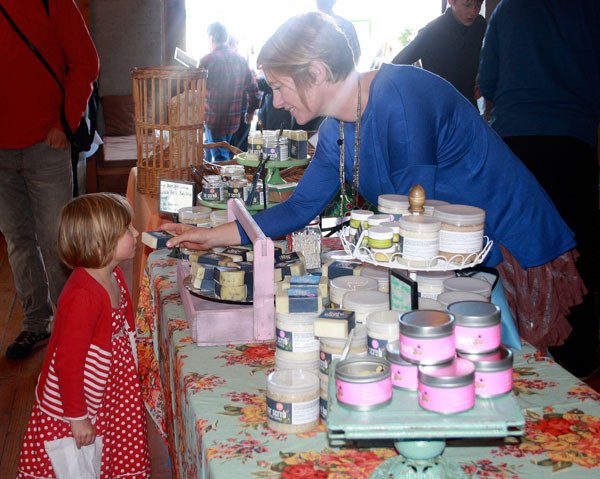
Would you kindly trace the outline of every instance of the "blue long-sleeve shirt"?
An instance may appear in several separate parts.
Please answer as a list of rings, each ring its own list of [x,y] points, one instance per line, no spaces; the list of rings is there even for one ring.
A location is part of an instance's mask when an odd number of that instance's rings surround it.
[[[491,16],[484,40],[479,67],[479,87],[484,97],[494,103],[492,125],[501,137],[538,135],[569,136],[577,138],[591,145],[596,146],[597,127],[600,117],[600,2],[596,0],[503,0],[496,8]]]
[[[379,194],[406,194],[414,184],[419,183],[424,187],[428,198],[445,200],[451,203],[477,206],[486,209],[485,233],[496,242],[486,261],[491,266],[503,261],[498,245],[503,244],[524,267],[536,266],[552,260],[575,246],[573,235],[561,218],[549,198],[526,167],[517,159],[499,137],[481,118],[471,104],[446,81],[428,72],[409,66],[383,65],[371,83],[368,103],[362,116],[360,158],[360,194],[376,205]],[[298,229],[307,224],[323,210],[339,189],[339,122],[328,117],[321,125],[317,150],[293,195],[285,202],[258,214],[254,218],[267,236],[276,237]],[[351,183],[355,130],[354,123],[345,123],[345,176]],[[248,239],[241,229],[242,243],[247,243]]]

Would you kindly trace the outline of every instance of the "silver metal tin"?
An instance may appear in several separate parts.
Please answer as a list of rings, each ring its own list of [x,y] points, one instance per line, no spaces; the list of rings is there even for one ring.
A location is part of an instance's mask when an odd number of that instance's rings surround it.
[[[456,358],[450,363],[433,366],[419,366],[418,377],[419,382],[430,387],[451,388],[463,387],[473,383],[475,376],[475,366],[468,360],[460,358]],[[445,370],[444,374],[440,376],[440,370]]]
[[[409,366],[416,367],[416,364],[410,362],[401,357],[400,350],[399,340],[389,342],[386,346],[386,357],[389,362],[403,366]]]
[[[457,326],[468,327],[487,327],[494,326],[500,323],[501,319],[501,315],[500,308],[496,305],[491,303],[478,301],[460,301],[450,304],[447,308],[448,312],[454,315]]]
[[[367,358],[351,358],[338,362],[335,372],[335,377],[346,382],[353,383],[373,383],[384,379],[390,376],[390,370],[389,365],[384,359],[373,357]],[[374,372],[379,366],[383,369],[379,372]],[[365,374],[365,372],[373,372],[372,374]]]
[[[474,365],[477,372],[497,372],[504,371],[513,367],[513,354],[511,350],[503,345],[495,351],[481,354],[458,353],[458,356],[464,359],[471,361]]]
[[[453,333],[455,320],[454,315],[449,313],[432,310],[414,310],[402,314],[400,318],[400,331],[402,335],[415,338],[437,338],[449,336]]]

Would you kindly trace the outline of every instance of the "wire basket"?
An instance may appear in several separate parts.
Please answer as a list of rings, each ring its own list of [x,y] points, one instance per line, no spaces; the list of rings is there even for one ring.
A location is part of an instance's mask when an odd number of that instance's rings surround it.
[[[142,67],[132,69],[135,124],[137,145],[138,192],[157,197],[160,178],[191,180],[191,166],[200,166],[203,161],[203,130],[207,72],[203,69],[180,67]]]

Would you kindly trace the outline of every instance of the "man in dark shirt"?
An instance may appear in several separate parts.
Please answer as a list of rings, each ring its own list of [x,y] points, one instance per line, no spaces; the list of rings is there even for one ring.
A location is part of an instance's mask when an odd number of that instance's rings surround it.
[[[361,54],[361,50],[356,31],[352,23],[336,14],[332,10],[337,0],[317,0],[317,6],[319,11],[331,16],[337,25],[343,32],[347,39],[354,56],[354,63],[358,64]]]
[[[252,74],[245,59],[227,46],[228,34],[226,28],[220,23],[214,23],[208,26],[208,33],[211,44],[211,53],[201,59],[201,66],[208,70],[207,91],[205,106],[205,142],[210,143],[223,141],[230,142],[234,133],[239,128],[240,118],[243,107],[243,95],[247,100],[246,123],[251,123],[255,112],[259,105],[261,96],[255,78]],[[229,152],[225,147],[207,150],[210,161],[223,161],[229,159]]]
[[[440,76],[448,81],[475,106],[477,99],[475,95],[475,83],[479,60],[479,56],[486,27],[486,21],[479,13],[483,0],[448,0],[449,7],[446,12],[420,30],[414,40],[409,44],[392,60],[392,64],[412,64],[421,59],[423,68]]]

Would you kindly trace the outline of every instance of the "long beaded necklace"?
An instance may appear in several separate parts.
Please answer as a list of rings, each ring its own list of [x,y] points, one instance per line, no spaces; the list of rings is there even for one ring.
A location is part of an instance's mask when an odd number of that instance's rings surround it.
[[[358,79],[358,91],[356,115],[355,132],[353,167],[352,204],[352,208],[356,208],[358,204],[359,169],[360,163],[360,159],[359,155],[360,149],[361,106],[361,92],[360,73]],[[344,121],[339,121],[339,138],[337,142],[340,147],[340,151],[339,158],[340,162],[339,169],[341,190],[340,199],[340,213],[343,215],[350,205],[350,201],[347,197],[345,190],[345,169],[344,126]]]

